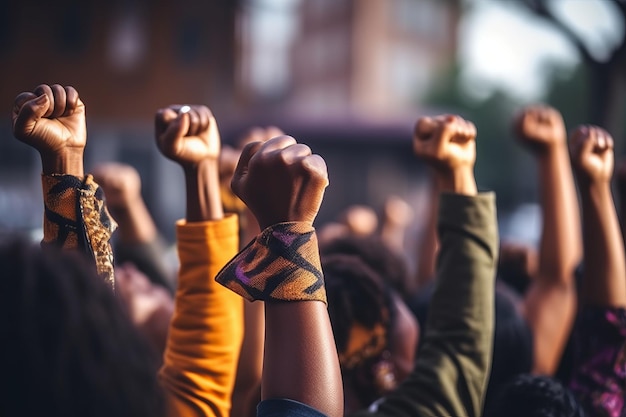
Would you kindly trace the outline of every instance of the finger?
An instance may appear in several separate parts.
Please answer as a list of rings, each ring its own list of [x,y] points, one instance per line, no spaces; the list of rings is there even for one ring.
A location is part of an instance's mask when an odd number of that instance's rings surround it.
[[[200,130],[200,117],[199,117],[197,109],[193,108],[189,108],[191,109],[187,113],[189,117],[189,128],[187,132],[186,131],[184,136],[197,136]]]
[[[189,113],[183,113],[178,115],[174,120],[170,122],[166,129],[160,137],[161,141],[162,141],[161,146],[166,150],[171,151],[175,148],[176,142],[184,137],[187,133],[189,129],[190,122]]]
[[[427,140],[431,137],[434,132],[436,128],[437,124],[433,118],[429,117],[421,117],[417,122],[414,131],[414,137],[419,140]]]
[[[66,91],[60,84],[55,84],[51,86],[54,99],[54,107],[52,113],[49,117],[54,118],[61,117],[65,111],[66,103]]]
[[[280,153],[281,157],[284,162],[288,164],[292,164],[312,154],[311,149],[307,145],[303,144],[296,144],[287,147],[283,149]]]
[[[158,110],[155,116],[155,129],[158,137],[160,135],[167,129],[171,122],[177,118],[177,112],[169,108],[164,108]]]
[[[48,98],[50,105],[43,117],[50,117],[54,109],[54,96],[51,87],[46,84],[42,84],[37,87],[36,87],[34,91],[36,95],[40,96],[40,95],[44,94],[49,97]]]
[[[210,110],[205,106],[199,106],[198,110],[199,122],[199,132],[204,132],[208,130],[211,122],[212,114]]]
[[[65,86],[66,103],[65,110],[62,116],[64,117],[71,116],[79,105],[79,95],[77,91],[74,87],[70,86]]]
[[[303,158],[302,163],[303,169],[311,175],[311,179],[316,182],[320,186],[325,187],[329,185],[329,179],[328,175],[327,166],[323,158],[317,154],[313,154],[307,156]]]
[[[17,137],[28,135],[32,132],[38,120],[40,120],[49,110],[50,104],[48,96],[45,94],[40,95],[40,96],[30,100],[23,105],[21,107],[18,113],[14,119],[13,127],[14,133]]]
[[[575,129],[571,136],[571,143],[570,147],[572,156],[578,158],[582,155],[586,153],[592,152],[595,145],[595,140],[592,139],[592,135],[593,133],[589,126],[584,125],[579,127]]]
[[[261,148],[259,150],[259,154],[263,153],[263,154],[267,153],[286,148],[286,147],[297,144],[297,141],[293,137],[284,135],[274,138],[273,138],[262,144]]]
[[[243,149],[231,181],[231,188],[234,193],[238,196],[240,196],[239,192],[242,179],[245,177],[248,171],[248,166],[252,157],[258,153],[263,144],[263,142],[258,141],[247,144]]]
[[[13,120],[19,114],[20,110],[25,103],[38,97],[37,96],[37,95],[31,92],[21,92],[16,98],[14,102],[14,104],[12,112]]]

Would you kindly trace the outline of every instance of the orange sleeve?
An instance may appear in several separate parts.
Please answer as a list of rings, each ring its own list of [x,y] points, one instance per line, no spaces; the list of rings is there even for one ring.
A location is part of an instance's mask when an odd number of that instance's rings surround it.
[[[243,334],[243,299],[213,280],[219,271],[238,252],[238,220],[235,214],[218,221],[193,223],[177,222],[178,251],[181,264],[177,291],[175,312],[170,326],[163,367],[160,371],[160,380],[168,398],[169,416],[176,417],[209,416],[226,417],[230,415],[231,397]]]

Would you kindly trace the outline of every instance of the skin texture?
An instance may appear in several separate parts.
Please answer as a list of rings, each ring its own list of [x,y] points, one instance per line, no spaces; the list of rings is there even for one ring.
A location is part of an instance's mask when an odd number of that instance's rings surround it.
[[[147,276],[140,271],[133,265],[129,263],[116,267],[116,291],[125,306],[130,319],[155,349],[155,353],[161,357],[165,349],[169,325],[174,309],[174,300],[168,291],[161,286],[151,283]],[[160,360],[157,365],[161,365]]]
[[[614,158],[613,153],[614,143],[612,137],[603,129],[593,126],[582,126],[573,131],[570,140],[570,149],[572,162],[580,191],[583,210],[583,217],[585,265],[581,295],[581,304],[604,307],[626,307],[626,262],[624,258],[624,247],[611,191],[610,183],[613,172]]]
[[[195,222],[211,220],[218,220],[223,218],[223,211],[219,194],[219,181],[218,160],[220,149],[220,139],[216,121],[209,109],[204,106],[170,106],[157,112],[155,122],[157,145],[164,156],[178,163],[183,168],[187,191],[186,218],[188,222]],[[180,110],[189,110],[184,113]]]
[[[24,143],[34,148],[39,152],[42,162],[42,169],[44,174],[65,174],[83,177],[83,156],[86,138],[85,107],[76,90],[69,86],[64,87],[57,84],[50,86],[42,84],[30,92],[22,92],[16,97],[12,112],[12,124],[14,136]]]
[[[475,143],[476,129],[472,123],[454,115],[444,115],[436,117],[423,117],[418,120],[414,133],[413,146],[416,156],[428,163],[433,169],[440,191],[468,195],[477,195],[477,189],[473,172],[476,155],[476,147]]]
[[[263,350],[265,327],[264,303],[260,301],[252,303],[246,300],[244,304],[244,320],[245,330],[237,372],[236,382],[233,393],[231,415],[256,417],[256,406],[260,399],[260,390],[263,366]],[[230,189],[230,184],[243,147],[249,143],[256,142],[265,142],[270,139],[285,134],[278,128],[273,126],[265,127],[253,127],[239,140],[237,149],[226,146],[222,147],[219,159],[220,167],[220,181]],[[242,228],[242,245],[246,244],[260,233],[259,226],[251,212],[246,208],[240,215],[240,224]]]
[[[107,208],[118,224],[117,237],[122,241],[128,243],[145,243],[150,242],[157,238],[158,233],[154,222],[141,196],[141,180],[138,172],[131,166],[119,163],[103,163],[95,167],[93,171],[94,178],[105,192],[107,203]]]
[[[544,106],[531,106],[522,110],[515,119],[514,128],[521,143],[531,152],[538,162],[543,223],[539,252],[538,268],[525,295],[523,310],[534,336],[534,358],[533,373],[551,375],[555,372],[574,320],[576,309],[576,291],[574,279],[574,271],[582,257],[582,241],[579,223],[579,213],[573,177],[568,156],[565,127],[562,117],[557,110]]]
[[[266,319],[265,350],[262,384],[262,399],[279,398],[288,398],[305,403],[332,417],[343,415],[343,391],[338,359],[326,305],[318,300],[281,303],[265,303]],[[319,209],[328,180],[325,162],[321,157],[312,153],[308,146],[299,144],[290,136],[280,136],[264,142],[250,142],[243,150],[231,184],[236,195],[244,201],[256,218],[262,229],[280,222],[301,222],[312,224]],[[298,366],[285,366],[285,364],[298,364]]]

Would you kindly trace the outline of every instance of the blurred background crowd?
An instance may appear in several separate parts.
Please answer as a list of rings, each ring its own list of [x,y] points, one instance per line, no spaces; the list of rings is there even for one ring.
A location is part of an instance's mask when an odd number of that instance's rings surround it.
[[[31,89],[42,82],[75,85],[88,108],[89,142],[85,153],[87,170],[100,162],[114,160],[132,165],[141,173],[143,197],[164,236],[173,241],[173,221],[183,216],[184,190],[179,186],[182,174],[175,164],[161,157],[153,143],[153,110],[171,103],[195,103],[209,105],[219,120],[223,143],[234,144],[249,127],[275,125],[312,147],[328,161],[330,182],[317,224],[327,223],[352,205],[365,205],[380,215],[405,201],[409,205],[407,239],[414,239],[424,227],[422,211],[427,181],[417,181],[425,171],[412,156],[410,139],[416,114],[457,113],[475,122],[478,130],[478,160],[476,176],[480,187],[497,191],[502,237],[536,244],[540,226],[536,172],[532,158],[511,139],[510,120],[516,109],[530,102],[543,101],[561,110],[568,127],[587,122],[605,126],[616,139],[616,156],[624,153],[626,102],[626,6],[622,0],[189,0],[168,1],[124,0],[60,0],[52,2],[34,1],[0,1],[1,103],[11,103],[17,92]],[[38,158],[28,147],[11,138],[8,106],[0,119],[0,231],[20,229],[39,240],[42,208]],[[403,246],[413,253],[412,241]]]

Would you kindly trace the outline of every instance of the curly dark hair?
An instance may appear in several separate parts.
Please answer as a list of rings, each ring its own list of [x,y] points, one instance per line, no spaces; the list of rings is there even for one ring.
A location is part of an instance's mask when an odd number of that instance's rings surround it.
[[[585,412],[570,391],[555,379],[545,376],[535,376],[528,374],[521,374],[504,386],[495,400],[485,412],[485,417],[585,417]]]
[[[123,312],[113,293],[96,275],[93,267],[79,253],[67,253],[51,247],[41,248],[13,238],[0,243],[0,269],[3,275],[0,281],[0,327],[3,332],[3,341],[0,345],[0,416],[67,416],[71,417],[150,416],[163,416],[165,407],[162,393],[159,388],[150,351]]]
[[[362,237],[347,235],[332,240],[320,248],[322,255],[340,254],[353,255],[360,257],[366,264],[383,278],[404,300],[410,296],[408,286],[408,268],[405,259],[400,255],[396,253],[378,237]]]

